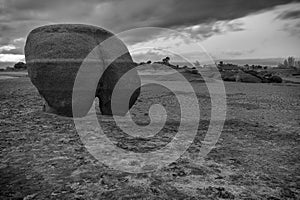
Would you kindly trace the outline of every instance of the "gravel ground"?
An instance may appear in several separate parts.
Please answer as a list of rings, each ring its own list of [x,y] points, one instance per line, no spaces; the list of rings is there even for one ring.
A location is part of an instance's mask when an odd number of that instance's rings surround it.
[[[154,172],[141,174],[132,174],[115,170],[106,166],[97,160],[87,151],[75,129],[73,120],[41,112],[43,101],[27,77],[12,79],[0,80],[1,98],[0,129],[0,199],[154,199],[273,199],[300,199],[300,193],[300,147],[299,143],[300,123],[300,85],[292,84],[262,84],[226,83],[227,101],[227,116],[222,134],[215,148],[209,153],[203,163],[190,155],[197,155],[201,146],[201,142],[207,130],[210,117],[210,98],[204,83],[192,82],[193,86],[199,98],[201,118],[197,135],[188,150],[176,161],[165,167]],[[139,124],[149,124],[148,107],[154,103],[162,103],[170,113],[166,124],[160,134],[151,139],[138,139],[128,137],[120,132],[111,119],[99,117],[108,137],[118,146],[124,149],[134,151],[148,151],[164,146],[176,133],[180,116],[178,103],[169,90],[159,90],[152,85],[146,87],[131,112],[133,119]]]

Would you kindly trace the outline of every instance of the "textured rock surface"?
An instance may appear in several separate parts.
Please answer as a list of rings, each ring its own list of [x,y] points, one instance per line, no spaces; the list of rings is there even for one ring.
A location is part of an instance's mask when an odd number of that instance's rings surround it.
[[[46,101],[44,108],[45,111],[65,116],[72,116],[72,92],[77,72],[83,61],[98,44],[113,36],[113,34],[101,28],[87,25],[77,24],[59,24],[55,25],[45,26],[32,30],[28,36],[25,48],[25,56],[29,75],[32,82],[36,87],[41,95]],[[103,114],[111,114],[110,102],[112,90],[116,83],[123,74],[135,66],[129,53],[125,45],[118,39],[120,48],[126,49],[127,53],[116,59],[106,70],[94,91],[84,91],[91,89],[83,88],[83,95],[93,92],[96,92],[95,96],[100,97],[100,107]],[[75,113],[83,117],[88,111],[94,99],[94,94],[93,97],[86,100],[84,108],[80,113]],[[102,56],[101,46],[96,56],[97,62],[101,62],[106,59]],[[138,90],[133,96],[130,102],[130,108],[133,104],[139,94]],[[87,82],[93,73],[92,69],[86,76]],[[134,84],[140,83],[137,75],[134,79]],[[119,113],[124,114],[128,110],[125,110]],[[104,67],[100,70],[104,71]]]

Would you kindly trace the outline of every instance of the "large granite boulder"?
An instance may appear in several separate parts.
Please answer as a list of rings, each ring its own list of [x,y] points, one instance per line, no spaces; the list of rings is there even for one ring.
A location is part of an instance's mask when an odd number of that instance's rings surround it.
[[[111,115],[112,111],[110,102],[114,87],[122,75],[136,66],[131,57],[126,47],[120,40],[115,37],[114,49],[125,49],[126,53],[116,58],[105,68],[100,64],[105,62],[109,58],[107,53],[107,46],[102,47],[100,43],[115,35],[101,28],[93,26],[78,24],[58,24],[56,25],[42,26],[31,31],[28,36],[25,47],[25,55],[29,76],[32,82],[38,90],[40,94],[45,100],[45,104],[44,108],[46,112],[53,113],[64,116],[71,116],[78,117],[86,115],[92,104],[95,97],[99,98],[101,112],[105,115]],[[90,70],[85,70],[83,81],[81,91],[84,97],[72,99],[72,95],[75,79],[78,74],[79,69],[83,62],[85,61],[85,66],[91,65]],[[128,80],[128,84],[124,86],[124,91],[129,87],[140,87],[140,80],[137,72],[133,70],[134,75]],[[138,88],[131,97],[129,104],[125,105],[126,109],[120,110],[118,114],[123,115],[128,111],[135,102],[140,93]],[[95,71],[96,66],[97,72],[101,71],[102,76],[96,77],[97,81],[95,87],[86,87],[91,79],[95,79],[95,74],[98,75]],[[82,107],[75,115],[72,110],[72,101],[74,105],[78,105]],[[92,51],[94,60],[92,62],[84,60]]]

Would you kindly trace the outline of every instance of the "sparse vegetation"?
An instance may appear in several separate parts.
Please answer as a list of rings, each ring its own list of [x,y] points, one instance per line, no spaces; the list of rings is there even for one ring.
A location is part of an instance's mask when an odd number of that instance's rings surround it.
[[[199,61],[197,59],[194,64],[195,67],[201,67],[201,65]]]
[[[300,61],[298,61],[292,56],[289,57],[282,62],[284,63],[279,63],[278,67],[281,68],[292,68],[299,69],[300,67]]]
[[[165,58],[161,61],[165,64],[169,64],[170,58],[168,57]]]
[[[118,199],[122,198],[133,199],[261,199],[299,199],[298,174],[299,152],[299,122],[295,117],[298,111],[295,107],[299,102],[299,86],[293,86],[283,85],[279,86],[256,84],[225,83],[227,95],[228,111],[221,137],[213,150],[209,153],[203,162],[188,157],[198,155],[202,145],[203,138],[208,128],[210,113],[210,98],[205,83],[191,81],[200,102],[201,118],[197,134],[192,144],[181,158],[160,170],[147,174],[131,174],[110,168],[95,159],[87,150],[78,136],[72,119],[46,114],[41,111],[43,101],[29,79],[24,77],[10,80],[0,81],[1,101],[1,119],[0,150],[1,160],[0,199]],[[114,125],[113,120],[106,118],[99,122],[107,134],[117,146],[128,151],[150,150],[160,148],[168,143],[177,130],[176,116],[180,116],[180,110],[173,94],[154,85],[146,85],[145,90],[130,113],[139,123],[144,124],[149,122],[149,116],[145,114],[151,104],[161,103],[169,110],[167,122],[161,134],[157,134],[153,139],[136,138],[132,139],[125,134],[119,134],[120,130]]]

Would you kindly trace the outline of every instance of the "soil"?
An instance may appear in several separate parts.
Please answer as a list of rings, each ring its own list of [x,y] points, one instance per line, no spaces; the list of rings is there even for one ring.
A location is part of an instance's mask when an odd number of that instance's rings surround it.
[[[258,84],[229,82],[225,84],[227,95],[227,116],[221,136],[216,146],[208,155],[202,163],[192,156],[198,153],[210,120],[210,98],[204,82],[191,82],[199,98],[201,117],[198,133],[189,149],[178,160],[159,170],[150,173],[132,174],[115,170],[103,164],[92,156],[85,147],[75,129],[73,120],[42,112],[43,101],[27,76],[13,79],[0,80],[1,101],[0,122],[1,127],[0,132],[0,199],[163,199],[273,199],[300,199],[300,101],[300,85],[292,84]],[[149,150],[165,145],[176,132],[178,124],[178,112],[173,112],[178,105],[169,91],[158,90],[149,85],[141,95],[131,111],[134,120],[139,124],[149,124],[148,105],[159,102],[168,107],[171,113],[165,126],[161,138],[148,143],[144,141],[132,140],[119,133],[107,119],[104,126],[106,131],[119,147],[129,150]]]

